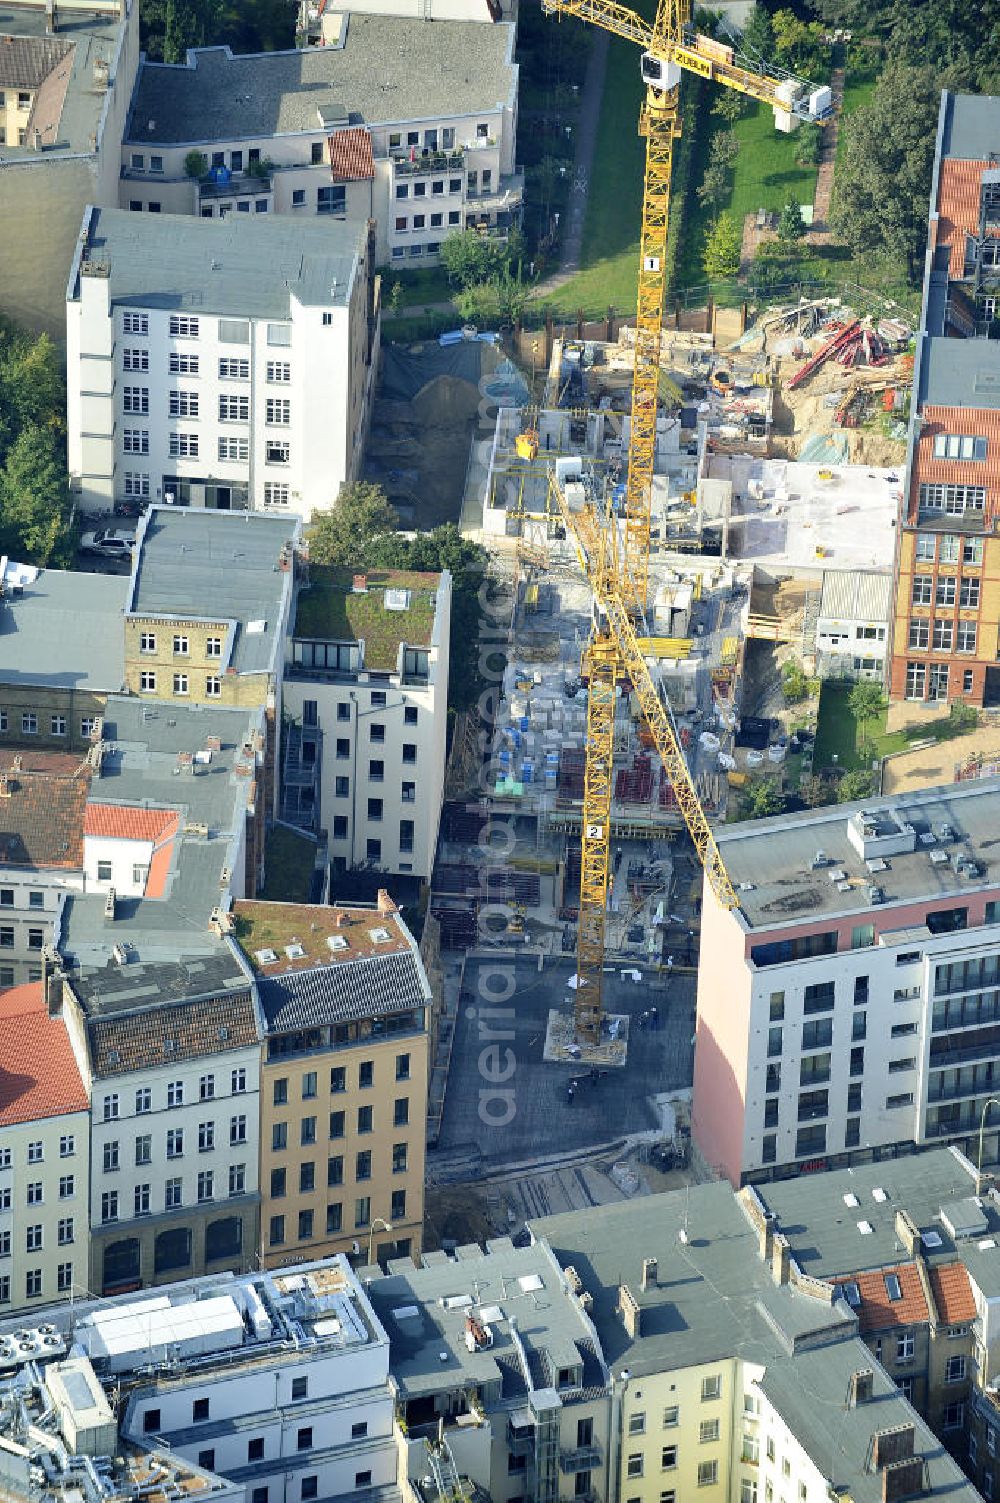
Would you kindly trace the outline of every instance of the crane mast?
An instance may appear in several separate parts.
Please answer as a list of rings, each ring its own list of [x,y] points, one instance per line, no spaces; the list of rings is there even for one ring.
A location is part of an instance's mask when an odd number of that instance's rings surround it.
[[[641,47],[641,73],[646,89],[638,129],[646,144],[627,484],[620,540],[617,520],[599,516],[593,499],[572,508],[553,477],[550,486],[595,597],[595,624],[583,663],[589,687],[582,831],[575,1023],[578,1041],[596,1046],[601,1036],[603,966],[609,872],[616,688],[623,679],[631,684],[710,885],[723,907],[737,907],[737,900],[695,788],[667,706],[642,655],[636,621],[644,628],[648,597],[652,498],[673,148],[680,133],[679,86],[682,70],[716,81],[774,109],[777,127],[789,131],[803,119],[821,123],[832,114],[831,91],[738,57],[734,48],[697,33],[691,26],[691,0],[660,0],[653,24],[617,0],[541,0],[544,13],[579,17]]]

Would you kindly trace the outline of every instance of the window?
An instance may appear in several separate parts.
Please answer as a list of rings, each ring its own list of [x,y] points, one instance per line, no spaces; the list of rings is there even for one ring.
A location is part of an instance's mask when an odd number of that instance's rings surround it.
[[[963,1381],[966,1376],[966,1359],[964,1355],[958,1355],[948,1357],[946,1367],[945,1384],[953,1384]]]
[[[371,1178],[372,1168],[372,1154],[370,1150],[366,1150],[359,1152],[356,1156],[356,1167],[355,1178],[359,1181],[367,1180]]]
[[[150,482],[149,475],[142,472],[124,471],[124,490],[126,497],[145,499],[150,497]]]
[[[179,1208],[182,1204],[182,1179],[178,1177],[172,1177],[165,1180],[164,1206],[167,1210]]]
[[[219,396],[219,421],[238,421],[245,422],[249,420],[249,395],[232,395],[224,394]]]
[[[317,1120],[315,1116],[301,1118],[300,1127],[300,1144],[304,1146],[315,1144],[316,1140],[316,1126]]]
[[[23,712],[21,718],[21,726],[22,734],[31,735],[37,734],[38,730],[38,725],[37,714],[34,712]]]
[[[231,1147],[247,1143],[247,1117],[244,1113],[230,1117],[230,1128],[229,1139]]]
[[[366,1227],[370,1224],[371,1216],[371,1204],[370,1197],[365,1196],[357,1198],[355,1204],[355,1229],[360,1229]]]
[[[310,1209],[305,1210],[301,1210],[298,1215],[298,1238],[300,1241],[312,1238],[314,1225],[314,1212]]]
[[[328,1158],[328,1163],[327,1182],[328,1186],[336,1186],[343,1183],[343,1168],[344,1162],[343,1157],[338,1155]]]
[[[123,386],[123,412],[141,415],[149,414],[149,391],[147,387]]]
[[[170,457],[187,457],[194,458],[199,456],[199,437],[197,433],[170,433],[168,446]],[[147,448],[142,452],[148,452]]]
[[[269,1234],[269,1239],[270,1245],[280,1245],[284,1243],[285,1237],[285,1219],[283,1215],[275,1215],[270,1217]]]
[[[124,348],[123,353],[123,368],[127,371],[149,371],[149,354],[147,348]]]
[[[187,673],[175,673],[173,676],[173,694],[182,696],[187,695],[189,691],[189,678]]]
[[[155,670],[143,670],[140,674],[140,691],[145,692],[152,693],[156,691],[157,681],[157,676]],[[110,867],[110,863],[104,862],[98,862],[99,873],[102,866]],[[107,880],[110,880],[111,874],[109,869]]]
[[[119,1115],[119,1098],[116,1092],[103,1097],[103,1119],[105,1122],[118,1119]]]
[[[403,764],[412,764],[416,763],[417,757],[417,748],[415,743],[403,743],[402,748],[402,760]]]
[[[896,1337],[896,1362],[903,1362],[911,1361],[914,1357],[915,1341],[913,1332],[906,1332]]]
[[[944,1405],[942,1426],[944,1430],[961,1429],[964,1422],[964,1404],[960,1402]]]
[[[125,453],[149,455],[149,430],[139,430],[128,428],[123,428],[123,449]]]
[[[231,1071],[231,1094],[238,1094],[245,1093],[247,1089],[247,1076],[245,1067],[239,1067]]]
[[[643,1458],[642,1453],[638,1452],[629,1454],[627,1460],[627,1476],[630,1478],[638,1478],[643,1476]]]
[[[60,1137],[59,1150],[59,1157],[63,1158],[75,1156],[75,1135],[64,1135]]]
[[[103,1223],[118,1221],[119,1196],[117,1191],[103,1192],[101,1199],[101,1214]]]
[[[215,1146],[215,1122],[200,1123],[198,1129],[198,1146],[199,1152],[213,1151]]]
[[[197,317],[176,314],[169,317],[169,334],[174,337],[186,337],[197,338],[199,333],[199,321]]]
[[[385,739],[385,724],[376,722],[371,725],[369,733],[370,741],[374,743],[384,743]]]
[[[290,421],[290,401],[286,399],[268,398],[265,405],[265,421],[270,425],[288,425]]]
[[[922,663],[911,663],[906,664],[905,697],[910,700],[924,698],[926,693],[926,665]]]
[[[152,1157],[152,1138],[150,1134],[138,1135],[134,1140],[135,1160],[136,1167],[151,1163]]]
[[[169,394],[169,416],[195,417],[199,416],[199,392],[182,390],[172,390]]]
[[[249,359],[241,357],[233,358],[220,358],[218,365],[219,379],[230,379],[245,380],[249,379],[250,372]]]
[[[308,1500],[317,1498],[318,1494],[318,1476],[314,1474],[302,1476],[301,1481],[300,1495],[302,1500]]]
[[[383,800],[379,798],[369,798],[367,802],[367,816],[370,821],[377,822],[382,820],[383,816]]]
[[[287,483],[265,482],[264,489],[264,505],[269,506],[288,506],[290,497],[290,488]]]
[[[702,1378],[701,1391],[701,1398],[703,1402],[715,1400],[719,1399],[721,1395],[721,1376],[717,1375],[713,1375]]]
[[[977,644],[977,624],[973,622],[960,620],[957,624],[956,650],[961,653],[975,653]]]
[[[166,1155],[169,1160],[183,1156],[184,1129],[180,1128],[167,1129],[166,1140]]]
[[[929,642],[930,622],[925,619],[910,620],[908,636],[908,648],[913,649],[919,649],[928,648]]]
[[[343,1092],[346,1088],[346,1069],[342,1066],[331,1067],[330,1078],[330,1089],[332,1093],[336,1093]]]
[[[716,1460],[702,1462],[698,1463],[697,1483],[699,1487],[714,1485],[718,1482],[718,1464]]]
[[[970,435],[939,434],[934,437],[933,452],[935,458],[962,460],[985,461],[987,457],[987,438]]]
[[[710,1443],[716,1443],[719,1439],[719,1433],[720,1423],[718,1419],[714,1419],[700,1422],[699,1431],[699,1443],[703,1444]]]
[[[169,374],[199,375],[199,355],[190,353],[173,352],[169,353]]]
[[[150,1215],[150,1186],[147,1182],[134,1186],[134,1213],[136,1217]]]
[[[148,313],[123,312],[123,332],[129,334],[148,335]]]
[[[249,440],[242,437],[219,437],[218,442],[218,456],[221,461],[247,462],[249,458]]]

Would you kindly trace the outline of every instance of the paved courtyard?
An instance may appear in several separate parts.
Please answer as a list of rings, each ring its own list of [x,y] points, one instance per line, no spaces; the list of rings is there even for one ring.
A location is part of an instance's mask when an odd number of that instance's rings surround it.
[[[659,1125],[651,1097],[691,1085],[696,981],[691,975],[654,977],[644,971],[638,985],[616,973],[605,977],[605,1010],[631,1015],[628,1063],[591,1084],[583,1067],[545,1063],[542,1058],[548,1012],[572,995],[566,984],[574,969],[570,961],[548,965],[539,973],[534,957],[516,960],[499,954],[495,959],[467,961],[439,1145],[428,1157],[428,1175],[435,1178],[435,1166],[469,1154],[469,1178],[475,1177],[476,1162],[484,1173],[604,1144]],[[655,1006],[659,1012],[657,1027],[641,1026],[641,1014]],[[571,1103],[567,1098],[567,1086],[573,1077],[584,1078]]]

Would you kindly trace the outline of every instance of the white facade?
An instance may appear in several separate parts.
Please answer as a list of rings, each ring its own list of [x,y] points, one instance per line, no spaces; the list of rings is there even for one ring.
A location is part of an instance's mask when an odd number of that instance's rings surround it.
[[[892,578],[884,573],[841,572],[827,571],[823,583],[816,629],[815,649],[817,672],[822,676],[865,678],[880,682],[884,681],[888,655],[888,624],[891,607]]]
[[[156,1064],[94,1081],[92,1108],[90,1222],[92,1229],[127,1224],[153,1216],[197,1210],[200,1214],[223,1208],[228,1200],[257,1194],[259,1129],[259,1049],[254,1047],[204,1055],[178,1064]]]
[[[305,302],[290,288],[266,317],[255,314],[260,301],[250,294],[240,315],[237,267],[224,295],[213,298],[211,284],[197,298],[199,313],[176,313],[166,309],[176,274],[164,265],[161,296],[117,296],[114,238],[104,259],[78,264],[71,279],[67,307],[68,436],[69,468],[82,511],[107,512],[123,499],[308,516],[334,503],[342,483],[356,477],[374,386],[378,327],[369,327],[369,290],[363,237],[358,238],[346,285],[328,279],[323,299]],[[232,263],[206,227],[204,268],[209,280]],[[270,241],[259,243],[261,272],[267,268]]]
[[[516,162],[517,68],[513,61],[515,27],[502,25],[507,50],[502,88],[486,87],[473,112],[430,111],[417,92],[397,116],[374,120],[352,97],[355,81],[332,72],[322,91],[308,125],[276,126],[268,134],[243,128],[235,105],[231,130],[206,138],[193,122],[190,139],[163,141],[163,121],[146,117],[156,112],[157,79],[177,74],[177,67],[145,63],[139,78],[130,127],[122,146],[121,209],[205,217],[292,215],[305,224],[319,217],[363,225],[376,221],[376,264],[418,265],[436,261],[441,241],[449,234],[475,227],[503,236],[520,221],[524,183]],[[331,142],[344,127],[365,136],[371,164],[360,177],[331,173]],[[428,55],[413,57],[414,70],[433,65],[434,39],[446,25],[489,17],[486,0],[445,0],[456,13],[433,18],[439,31],[427,27]],[[324,18],[323,52],[352,54],[353,44],[342,13],[331,10]],[[275,85],[270,75],[282,66],[282,54],[267,54],[251,60],[260,71],[259,87],[268,94]],[[332,89],[344,111],[355,112],[365,124],[322,118],[322,105]],[[184,162],[192,151],[201,153],[218,180],[190,178]],[[413,50],[412,28],[385,42],[394,51]],[[208,70],[202,53],[193,51],[186,67]],[[416,15],[398,11],[401,27],[411,28]],[[389,15],[378,3],[367,7],[370,15]],[[420,24],[430,21],[426,6],[420,6]],[[372,62],[365,54],[355,66],[366,69]],[[456,14],[468,8],[478,11],[475,16]],[[385,85],[391,99],[399,86]]]
[[[334,673],[316,668],[315,654],[328,644],[292,638],[283,686],[283,704],[286,715],[302,725],[302,738],[314,737],[321,748],[319,781],[320,821],[327,832],[331,857],[349,869],[366,866],[383,871],[429,877],[434,860],[443,794],[446,753],[451,579],[447,571],[438,577],[432,639],[401,645],[396,672],[369,672],[355,644],[353,666]],[[407,649],[412,646],[420,655],[414,671],[407,671]]]

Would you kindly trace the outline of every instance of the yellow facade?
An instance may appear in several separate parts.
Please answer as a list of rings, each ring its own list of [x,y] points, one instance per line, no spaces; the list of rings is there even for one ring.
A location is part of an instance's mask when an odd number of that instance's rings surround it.
[[[662,1503],[665,1494],[674,1493],[677,1501],[698,1497],[706,1503],[719,1503],[735,1495],[730,1491],[734,1452],[741,1451],[742,1385],[739,1374],[742,1363],[729,1359],[627,1379],[621,1401],[621,1441],[620,1482],[622,1503]]]
[[[261,1075],[261,1251],[264,1267],[279,1267],[301,1259],[356,1251],[366,1262],[370,1243],[373,1256],[416,1254],[421,1248],[423,1214],[424,1140],[428,1078],[428,1035],[423,1031],[389,1037],[359,1037],[355,1044],[269,1058],[266,1043]],[[372,1025],[365,1019],[354,1026],[359,1034]]]
[[[26,145],[26,132],[34,96],[34,91],[13,87],[7,87],[0,91],[0,128],[3,132],[0,145]]]
[[[267,703],[271,685],[269,673],[239,673],[227,667],[232,653],[232,624],[227,621],[193,620],[182,618],[128,616],[125,621],[125,675],[127,691],[151,699],[233,707],[251,707]]]

